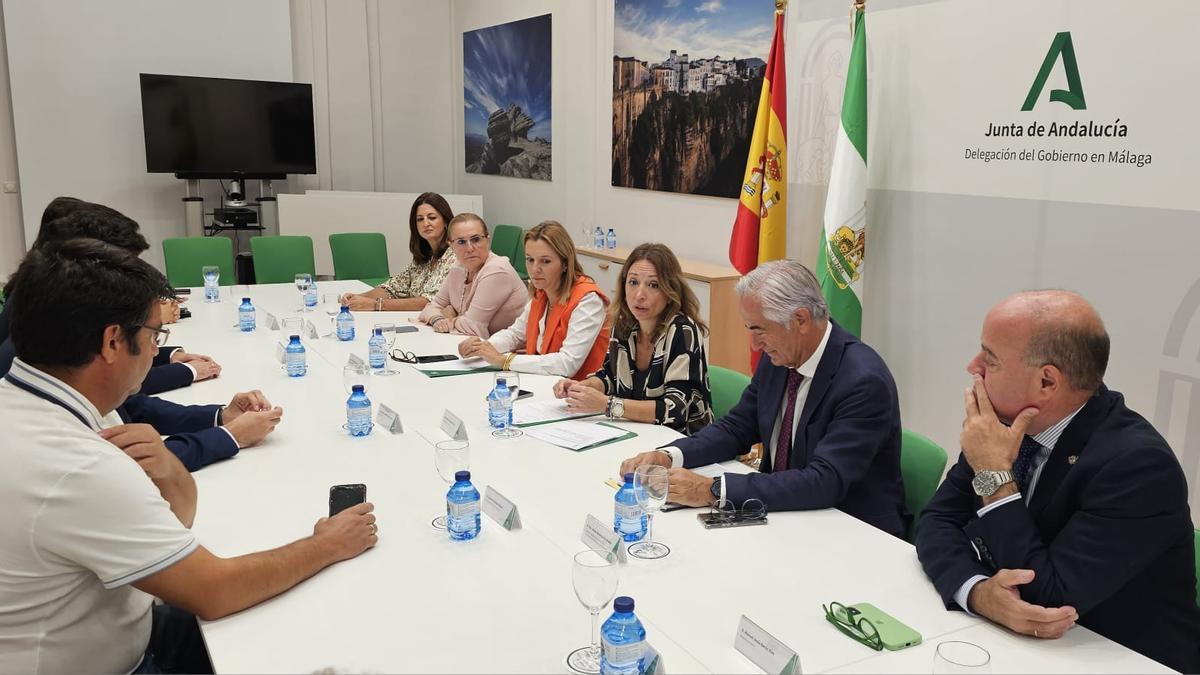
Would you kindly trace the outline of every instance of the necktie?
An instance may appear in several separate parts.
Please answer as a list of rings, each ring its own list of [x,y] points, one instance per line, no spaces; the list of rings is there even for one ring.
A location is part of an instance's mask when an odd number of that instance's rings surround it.
[[[1019,491],[1023,494],[1027,494],[1028,485],[1033,473],[1033,461],[1038,451],[1043,447],[1031,437],[1026,435],[1023,439],[1016,459],[1013,465],[1013,473]]]
[[[786,395],[783,412],[783,417],[777,438],[775,455],[772,464],[772,472],[786,470],[789,466],[789,457],[792,440],[792,431],[799,386],[803,382],[804,376],[790,368],[787,382]]]

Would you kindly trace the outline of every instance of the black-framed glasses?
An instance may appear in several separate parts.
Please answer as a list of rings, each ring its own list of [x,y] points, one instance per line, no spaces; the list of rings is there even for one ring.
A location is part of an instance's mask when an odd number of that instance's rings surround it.
[[[469,244],[473,246],[478,246],[489,237],[485,234],[478,234],[480,235],[475,235],[469,238],[460,238],[452,239],[451,243],[460,248],[465,248]]]
[[[767,519],[767,507],[760,499],[751,498],[744,501],[740,509],[728,500],[720,500],[711,506],[707,519],[709,523],[732,523],[762,521]]]
[[[858,609],[835,602],[831,602],[828,606],[822,605],[825,612],[825,618],[844,634],[858,642],[880,652],[883,648],[882,640],[876,628],[869,620],[862,616]]]
[[[405,351],[396,347],[389,353],[390,359],[403,363],[414,364],[418,363],[416,355],[412,352]]]
[[[143,324],[136,327],[139,328],[149,330],[155,333],[154,339],[155,345],[161,347],[166,345],[170,334],[170,330],[161,326],[156,327]]]

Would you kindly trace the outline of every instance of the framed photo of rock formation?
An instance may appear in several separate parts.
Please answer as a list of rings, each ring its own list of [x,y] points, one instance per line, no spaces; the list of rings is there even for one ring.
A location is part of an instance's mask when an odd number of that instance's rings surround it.
[[[552,178],[551,143],[551,15],[547,14],[463,33],[465,169],[468,173],[500,175],[548,181]]]
[[[612,182],[613,186],[737,198],[743,177],[767,57],[774,28],[773,0],[615,0],[613,78]]]

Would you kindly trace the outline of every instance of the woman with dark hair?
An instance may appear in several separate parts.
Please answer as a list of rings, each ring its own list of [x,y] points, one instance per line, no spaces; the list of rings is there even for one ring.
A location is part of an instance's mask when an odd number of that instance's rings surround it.
[[[610,310],[613,329],[603,367],[581,382],[562,380],[553,388],[556,397],[566,399],[571,412],[604,413],[611,418],[664,425],[689,435],[713,422],[706,356],[703,339],[708,327],[700,316],[697,298],[684,279],[679,262],[671,250],[664,245],[651,243],[638,246],[631,252],[620,273],[616,297]]]
[[[455,253],[449,246],[447,225],[454,216],[447,201],[437,193],[427,192],[418,196],[411,207],[409,220],[410,230],[409,247],[413,261],[401,271],[376,288],[364,294],[346,293],[340,301],[354,311],[420,311],[435,297],[450,271],[457,262]]]

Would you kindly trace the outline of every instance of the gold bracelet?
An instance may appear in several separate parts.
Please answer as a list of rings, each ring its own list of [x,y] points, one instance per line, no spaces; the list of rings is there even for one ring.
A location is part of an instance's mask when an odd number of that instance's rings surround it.
[[[503,361],[501,366],[501,370],[507,371],[511,369],[511,364],[516,355],[516,352],[509,352]]]

